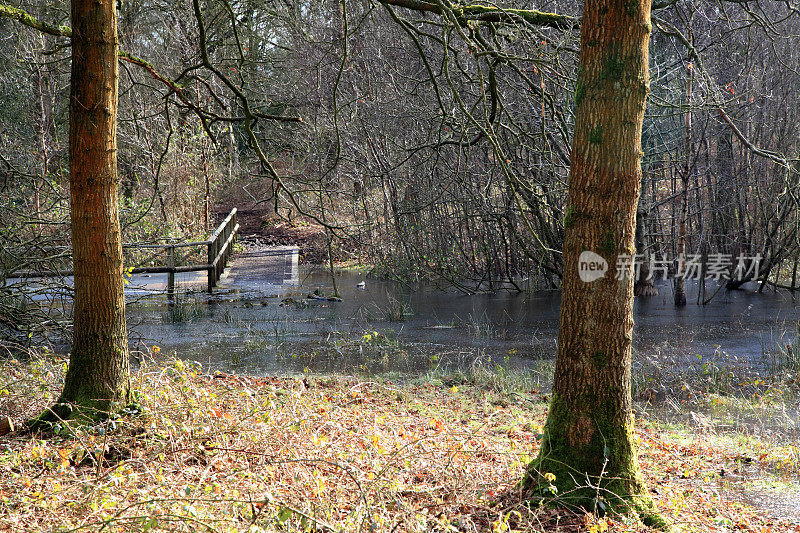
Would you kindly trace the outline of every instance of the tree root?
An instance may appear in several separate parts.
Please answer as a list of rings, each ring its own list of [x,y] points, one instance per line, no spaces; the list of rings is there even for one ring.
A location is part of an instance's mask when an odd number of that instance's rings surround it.
[[[577,508],[599,516],[609,515],[614,516],[635,516],[646,526],[666,531],[670,529],[668,522],[661,516],[642,482],[635,475],[630,479],[598,479],[574,472],[570,473],[563,469],[557,474],[549,472],[540,473],[534,462],[519,485],[519,489],[527,500],[546,501],[549,506],[566,508],[573,510]]]

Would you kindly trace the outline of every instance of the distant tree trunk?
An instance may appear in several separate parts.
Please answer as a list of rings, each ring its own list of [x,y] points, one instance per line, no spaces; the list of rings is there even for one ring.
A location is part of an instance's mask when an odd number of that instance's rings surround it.
[[[648,179],[643,177],[642,182],[642,189],[637,209],[635,233],[635,241],[637,253],[640,257],[641,265],[639,275],[635,280],[634,289],[635,296],[647,297],[658,295],[658,290],[655,285],[653,280],[650,276],[649,262],[650,254],[647,244],[648,213],[644,203],[648,195]]]
[[[687,302],[685,286],[685,274],[686,240],[688,209],[688,189],[692,167],[692,112],[691,108],[692,86],[692,64],[687,62],[686,101],[684,157],[684,167],[681,179],[681,207],[678,231],[677,262],[677,269],[674,281],[674,304],[678,307],[686,306]],[[692,41],[691,28],[688,33],[688,39]],[[691,54],[687,60],[691,59]]]
[[[206,151],[206,146],[205,137],[201,141],[201,157],[203,166],[204,182],[205,187],[204,190],[204,207],[203,211],[204,225],[203,231],[206,232],[211,230],[211,221],[210,217],[211,205],[211,186],[208,165],[208,157]]]
[[[236,140],[233,122],[228,125],[229,158],[228,165],[228,184],[232,184],[235,175],[237,174],[239,167],[238,146]],[[235,109],[232,103],[231,109]]]
[[[48,138],[47,140],[48,124],[47,113],[45,105],[44,82],[41,65],[37,60],[35,64],[37,79],[37,83],[39,106],[39,126],[41,157],[41,168],[40,179],[35,182],[34,199],[35,218],[36,222],[34,227],[39,228],[40,220],[42,214],[41,209],[41,190],[48,177],[49,167]],[[43,50],[44,48],[44,41],[42,36],[40,36]]]
[[[121,235],[119,220],[116,128],[118,73],[117,53],[118,49],[115,0],[72,0],[72,60],[70,106],[70,203],[75,285],[73,345],[63,391],[54,412],[60,417],[96,417],[115,408],[127,398],[129,390],[129,357],[126,328]]]
[[[646,100],[649,89],[648,54],[651,0],[585,0],[581,26],[580,69],[575,99],[576,117],[569,181],[570,220],[565,229],[563,289],[553,393],[541,447],[523,482],[523,488],[547,492],[550,478],[564,500],[600,510],[611,508],[623,513],[633,510],[647,523],[663,523],[649,497],[640,474],[635,446],[630,382],[633,317],[633,277],[616,278],[615,267],[619,254],[634,255],[635,214],[641,185],[641,135]],[[584,282],[579,277],[579,256],[585,251],[598,252],[609,264],[609,271],[598,281]]]

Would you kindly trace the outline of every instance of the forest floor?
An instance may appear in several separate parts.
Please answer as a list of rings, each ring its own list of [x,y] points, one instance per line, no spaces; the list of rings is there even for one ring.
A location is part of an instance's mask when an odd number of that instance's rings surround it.
[[[479,379],[428,378],[404,382],[341,376],[294,378],[202,373],[197,365],[179,360],[148,361],[131,377],[138,404],[116,420],[78,428],[57,427],[54,435],[36,436],[13,433],[0,438],[0,531],[357,531],[374,532],[563,531],[568,532],[643,531],[645,527],[623,519],[522,504],[514,487],[538,447],[547,408],[547,394],[500,382],[507,377],[486,375]],[[800,450],[794,437],[776,432],[723,431],[713,425],[669,422],[647,411],[638,416],[636,436],[642,469],[658,509],[677,531],[800,531],[800,517],[775,502],[796,484],[800,475]],[[0,362],[0,413],[18,423],[41,412],[58,394],[66,361],[49,354],[23,362],[7,359]],[[774,410],[787,390],[762,389],[756,402]]]

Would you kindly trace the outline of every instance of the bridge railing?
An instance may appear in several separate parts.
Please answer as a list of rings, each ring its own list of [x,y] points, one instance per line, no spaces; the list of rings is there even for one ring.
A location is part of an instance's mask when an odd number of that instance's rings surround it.
[[[156,256],[160,252],[166,252],[166,265],[148,266],[139,266],[125,270],[131,274],[140,273],[168,273],[167,293],[171,298],[175,293],[175,273],[206,271],[208,278],[208,291],[212,292],[223,272],[232,253],[233,243],[235,236],[239,229],[239,225],[237,221],[237,209],[234,208],[220,224],[210,238],[204,241],[168,243],[163,244],[129,243],[123,244],[123,250],[154,250]],[[185,248],[202,247],[207,247],[207,263],[200,264],[176,265],[176,250]],[[62,271],[18,271],[6,277],[29,278],[36,278],[74,275],[74,270]]]
[[[233,208],[214,233],[208,243],[208,293],[212,292],[214,287],[221,276],[232,252],[234,238],[239,228],[237,221],[237,209]]]

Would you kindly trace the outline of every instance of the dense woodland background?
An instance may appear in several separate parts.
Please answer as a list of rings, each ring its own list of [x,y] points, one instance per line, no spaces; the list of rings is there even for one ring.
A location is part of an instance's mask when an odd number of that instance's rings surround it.
[[[140,61],[120,61],[119,164],[124,242],[201,238],[232,205],[251,213],[264,230],[280,225],[314,226],[319,255],[377,265],[376,273],[408,280],[424,279],[466,290],[532,289],[559,287],[564,225],[571,221],[565,192],[576,99],[583,95],[577,80],[578,28],[570,27],[537,28],[524,24],[448,24],[440,17],[369,1],[219,0],[176,2],[124,2],[119,8],[121,50]],[[800,248],[800,133],[799,11],[790,2],[733,2],[705,0],[656,3],[652,17],[651,86],[644,128],[644,174],[637,226],[638,253],[675,258],[683,242],[687,253],[763,255],[760,276],[769,283],[797,289]],[[0,280],[17,270],[69,268],[68,151],[69,50],[64,41],[0,17],[0,233]],[[23,339],[43,325],[4,287],[0,316],[6,331]],[[69,24],[69,4],[32,2],[18,6],[53,26]],[[580,17],[580,4],[562,0],[519,6]]]

